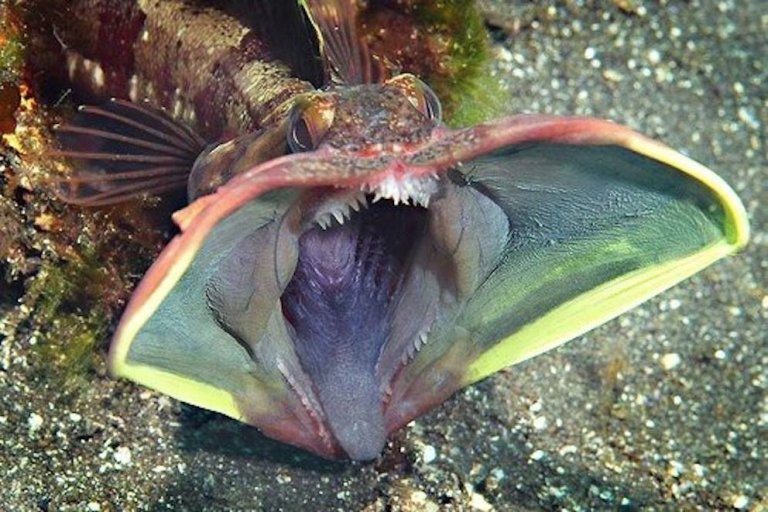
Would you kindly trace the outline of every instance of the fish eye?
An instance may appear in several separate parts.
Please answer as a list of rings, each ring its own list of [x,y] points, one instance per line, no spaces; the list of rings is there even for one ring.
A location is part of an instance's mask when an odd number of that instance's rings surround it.
[[[333,103],[326,98],[317,96],[304,99],[294,106],[289,118],[287,141],[292,152],[296,153],[310,151],[316,149],[328,131],[333,122],[335,109]]]
[[[386,82],[387,84],[395,87],[401,91],[415,108],[421,112],[426,118],[440,122],[442,115],[442,109],[440,101],[435,92],[423,81],[411,74],[402,74],[393,78]]]

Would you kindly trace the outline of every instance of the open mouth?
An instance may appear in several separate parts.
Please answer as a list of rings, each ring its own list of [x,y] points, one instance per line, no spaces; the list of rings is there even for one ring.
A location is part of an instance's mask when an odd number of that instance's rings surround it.
[[[379,453],[387,433],[382,410],[384,391],[376,370],[382,351],[390,338],[398,307],[404,300],[404,284],[411,267],[417,259],[428,221],[428,211],[422,206],[396,205],[390,199],[372,203],[373,196],[363,197],[363,206],[340,215],[328,224],[315,224],[300,236],[296,269],[281,298],[282,310],[290,329],[294,347],[303,368],[312,382],[332,431],[347,452],[365,458]]]
[[[297,250],[290,256],[292,272],[279,297],[284,332],[294,350],[304,376],[286,375],[310,412],[322,422],[349,457],[360,460],[374,458],[380,453],[392,422],[387,409],[394,378],[430,340],[431,327],[458,314],[462,298],[472,293],[484,266],[478,259],[477,250],[481,245],[466,228],[487,219],[492,204],[466,188],[454,184],[447,178],[412,183],[404,190],[384,187],[370,192],[309,190],[292,208],[300,211],[302,229],[293,235]]]
[[[383,447],[388,433],[425,405],[403,398],[403,391],[392,387],[396,377],[426,347],[440,351],[433,342],[435,325],[450,325],[495,261],[505,240],[486,235],[500,232],[493,223],[507,220],[497,206],[475,190],[447,178],[431,178],[396,189],[394,183],[369,191],[316,188],[267,194],[232,216],[232,228],[221,227],[220,234],[244,232],[218,256],[206,286],[207,305],[218,325],[240,343],[259,367],[277,369],[299,398],[313,425],[314,436],[342,449],[351,458],[361,460],[375,458]],[[450,384],[436,382],[422,396],[438,396]],[[217,255],[217,243],[211,241],[206,249]]]

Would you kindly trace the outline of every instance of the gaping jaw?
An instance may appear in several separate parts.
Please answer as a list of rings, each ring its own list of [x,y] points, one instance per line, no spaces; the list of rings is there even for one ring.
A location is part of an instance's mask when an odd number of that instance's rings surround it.
[[[284,219],[299,218],[298,229],[283,221],[281,229],[266,229],[255,238],[231,251],[224,266],[238,278],[231,279],[216,277],[207,288],[208,303],[221,327],[235,336],[246,346],[255,347],[266,334],[273,342],[294,352],[299,365],[283,372],[310,416],[318,420],[316,435],[338,445],[348,457],[360,460],[373,459],[381,452],[392,423],[398,422],[399,406],[387,418],[392,379],[427,341],[433,324],[438,318],[445,321],[456,315],[462,293],[460,278],[466,281],[469,273],[479,282],[479,272],[486,270],[467,263],[477,261],[477,245],[460,240],[462,228],[504,215],[488,200],[483,208],[468,208],[456,201],[456,186],[447,179],[437,180],[431,177],[394,188],[392,183],[368,193],[311,188],[283,214]],[[265,290],[272,290],[275,307],[271,325],[261,329],[253,323],[253,317],[264,317]],[[274,268],[252,259],[252,255],[263,252],[256,247],[275,247]],[[440,397],[454,391],[459,382],[447,383],[432,392]],[[259,312],[252,309],[250,300],[231,300],[259,294]],[[495,253],[500,253],[504,240],[503,229]],[[250,269],[252,273],[246,281],[239,276]]]
[[[608,122],[579,118],[515,117],[459,131],[436,129],[428,143],[406,151],[348,157],[323,150],[287,156],[262,164],[195,202],[175,217],[183,231],[161,254],[135,292],[116,333],[111,350],[111,371],[184,401],[222,413],[258,427],[267,435],[327,457],[372,458],[378,454],[386,435],[437,404],[459,388],[558,345],[606,321],[746,244],[748,233],[746,214],[734,192],[711,171],[662,145]]]

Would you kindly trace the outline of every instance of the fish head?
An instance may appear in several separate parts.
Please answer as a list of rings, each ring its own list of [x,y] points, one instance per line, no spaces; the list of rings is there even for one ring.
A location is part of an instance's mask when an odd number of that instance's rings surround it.
[[[429,140],[432,130],[441,123],[441,108],[439,99],[427,84],[411,74],[402,74],[381,83],[333,86],[326,90],[309,93],[298,97],[289,118],[288,131],[288,142],[294,153],[327,148],[340,152],[369,156],[379,153],[395,153],[406,151]]]

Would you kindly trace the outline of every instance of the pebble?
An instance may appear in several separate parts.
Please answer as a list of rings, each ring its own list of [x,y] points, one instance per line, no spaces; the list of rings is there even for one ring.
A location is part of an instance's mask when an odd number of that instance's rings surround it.
[[[36,413],[32,413],[29,417],[27,421],[29,432],[31,434],[35,433],[44,423],[43,417]]]
[[[652,64],[658,64],[661,60],[661,55],[659,51],[655,49],[652,49],[648,51],[647,55],[648,61]]]
[[[130,449],[128,447],[120,446],[116,450],[113,456],[114,460],[118,463],[124,465],[128,465],[131,463],[132,457]]]
[[[500,61],[510,63],[513,59],[513,55],[511,51],[503,47],[496,47],[496,53],[497,57]]]
[[[665,370],[671,370],[678,366],[681,362],[681,358],[679,354],[675,353],[667,353],[662,356],[660,361],[662,366]]]
[[[424,464],[428,464],[432,462],[437,458],[437,454],[436,450],[433,446],[429,445],[425,445],[422,449],[421,458]]]
[[[734,498],[732,504],[733,508],[740,510],[746,509],[749,503],[749,498],[744,495],[739,495]]]
[[[603,71],[603,76],[607,81],[612,82],[619,82],[624,79],[624,75],[618,71],[613,69],[608,69]]]
[[[470,505],[472,509],[481,512],[491,512],[495,508],[488,502],[484,496],[478,493],[473,492],[471,496],[471,501]]]

